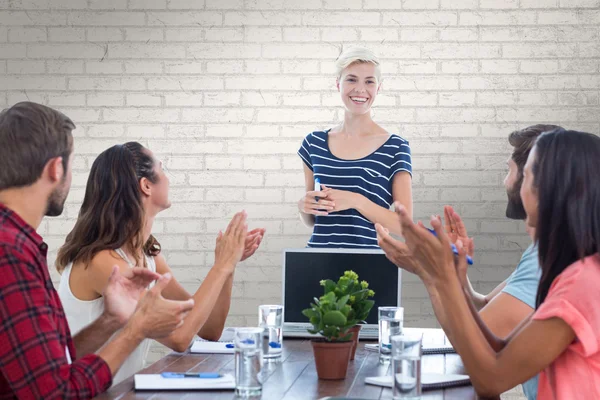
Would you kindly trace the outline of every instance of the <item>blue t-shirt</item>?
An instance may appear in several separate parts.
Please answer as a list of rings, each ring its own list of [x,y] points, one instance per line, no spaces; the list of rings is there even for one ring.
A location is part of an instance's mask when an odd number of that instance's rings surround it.
[[[536,296],[541,275],[541,269],[539,265],[538,252],[537,247],[531,244],[524,252],[516,269],[509,277],[506,285],[502,292],[506,293],[514,297],[528,305],[535,310]],[[537,396],[538,378],[538,374],[534,377],[522,384],[524,393],[529,400],[536,400]]]
[[[366,157],[354,160],[340,159],[332,154],[328,145],[328,130],[314,132],[306,136],[298,152],[303,161],[313,172],[314,178],[318,178],[321,184],[331,188],[359,193],[378,205],[387,209],[393,204],[392,188],[393,178],[396,173],[403,171],[412,174],[411,155],[408,141],[393,133],[384,144]],[[343,211],[330,213],[326,216],[316,216],[313,233],[308,243],[308,247],[333,248],[378,248],[376,231],[373,223],[353,208]]]

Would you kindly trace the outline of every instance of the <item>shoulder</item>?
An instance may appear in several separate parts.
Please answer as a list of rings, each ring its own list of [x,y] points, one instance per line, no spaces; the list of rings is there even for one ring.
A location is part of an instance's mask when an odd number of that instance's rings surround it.
[[[0,246],[0,273],[2,277],[0,280],[0,287],[9,286],[16,283],[22,282],[23,280],[28,281],[39,280],[43,278],[39,273],[38,268],[27,254],[27,250],[20,248],[13,244],[3,243]]]
[[[575,262],[565,269],[554,281],[550,290],[563,286],[577,287],[579,289],[586,291],[589,289],[595,294],[596,289],[600,283],[600,255],[596,254]]]
[[[409,141],[397,134],[392,133],[390,136],[389,143],[392,144],[404,147],[405,148],[409,147]]]
[[[511,276],[513,279],[530,277],[538,280],[541,275],[541,269],[539,263],[537,246],[531,244],[525,251],[522,256],[515,270]]]
[[[325,142],[327,137],[328,131],[314,131],[306,135],[304,141],[310,144],[314,144],[323,143]]]
[[[112,272],[113,266],[117,265],[121,272],[127,271],[129,268],[128,264],[113,250],[102,250],[95,255],[87,266],[80,263],[75,264],[72,269],[82,269],[80,268],[86,269],[91,276],[97,278],[108,278]]]
[[[157,254],[157,255],[152,257],[156,267],[156,272],[162,275],[163,274],[168,272],[172,272],[165,258],[162,254],[162,253]]]

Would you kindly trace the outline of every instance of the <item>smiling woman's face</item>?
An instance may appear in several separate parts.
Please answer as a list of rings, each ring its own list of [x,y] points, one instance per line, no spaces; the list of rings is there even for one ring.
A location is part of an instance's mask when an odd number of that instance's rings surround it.
[[[380,84],[377,78],[376,67],[373,63],[353,63],[343,70],[338,82],[338,89],[340,93],[345,107],[347,111],[353,114],[364,114],[369,112],[374,101],[378,93]]]

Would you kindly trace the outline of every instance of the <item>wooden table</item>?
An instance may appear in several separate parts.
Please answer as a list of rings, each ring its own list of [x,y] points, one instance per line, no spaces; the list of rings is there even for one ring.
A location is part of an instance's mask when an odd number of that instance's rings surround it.
[[[361,399],[391,399],[391,389],[364,384],[365,377],[383,375],[388,372],[389,365],[380,365],[378,361],[378,353],[364,350],[365,341],[360,341],[355,360],[350,362],[346,379],[337,381],[318,380],[316,372],[310,340],[285,338],[282,363],[264,365],[268,372],[268,377],[264,383],[262,399],[268,400],[315,399],[330,396],[343,396]],[[171,353],[139,373],[159,373],[163,371],[184,372],[217,372],[234,374],[234,355]],[[153,392],[133,390],[133,378],[131,377],[96,398],[99,399],[229,399],[235,398],[233,391],[171,391]],[[449,373],[465,373],[459,356],[455,354],[447,355],[424,355],[422,361],[422,372]],[[470,386],[457,388],[423,392],[423,400],[454,400],[477,399],[474,389]],[[444,344],[447,339],[440,329],[417,329],[423,332],[423,343]]]

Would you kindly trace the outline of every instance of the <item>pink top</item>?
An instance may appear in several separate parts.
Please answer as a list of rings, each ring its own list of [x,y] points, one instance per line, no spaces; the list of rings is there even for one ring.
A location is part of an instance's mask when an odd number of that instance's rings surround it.
[[[557,317],[565,321],[575,332],[576,338],[561,355],[557,358],[544,370],[540,374],[538,389],[538,399],[600,399],[600,256],[594,255],[574,263],[564,270],[554,281],[545,300],[533,316],[533,320],[543,320]]]

